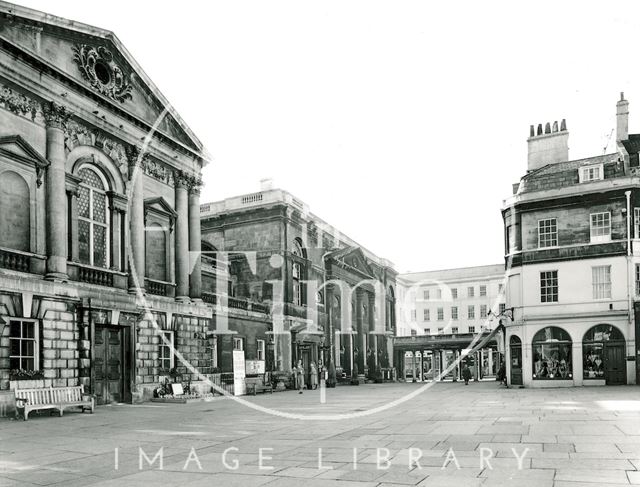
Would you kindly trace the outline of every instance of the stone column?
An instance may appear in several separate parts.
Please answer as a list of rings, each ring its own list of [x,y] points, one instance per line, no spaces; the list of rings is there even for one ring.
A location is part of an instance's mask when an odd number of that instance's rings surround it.
[[[77,200],[79,193],[79,187],[80,179],[68,174],[66,176],[66,184],[67,200],[69,207],[68,230],[68,258],[73,262],[79,262],[78,232],[78,213]]]
[[[188,200],[189,224],[189,245],[190,279],[189,295],[194,300],[201,300],[202,287],[201,266],[201,238],[200,215],[200,195],[201,181],[197,180],[190,188]]]
[[[363,375],[365,370],[365,361],[366,353],[364,332],[363,313],[363,292],[360,288],[356,288],[356,329],[357,331],[356,348],[358,348],[358,355],[354,358],[357,362],[359,375]]]
[[[145,290],[145,233],[144,210],[144,190],[143,186],[144,170],[143,154],[141,154],[139,149],[135,147],[130,147],[127,153],[129,165],[129,181],[130,187],[128,192],[129,200],[129,209],[128,213],[129,227],[129,238],[125,239],[129,264],[129,293],[136,293],[138,288],[142,294]]]
[[[43,113],[46,125],[46,154],[51,166],[47,167],[46,182],[46,232],[47,252],[46,279],[53,280],[67,280],[67,204],[65,182],[65,168],[64,129],[70,115],[66,108],[52,102],[48,102],[43,105]]]
[[[188,192],[192,182],[192,178],[186,173],[182,171],[176,171],[175,176],[175,204],[177,215],[177,219],[175,227],[176,237],[176,282],[177,286],[176,291],[176,300],[181,301],[189,301],[189,223]]]

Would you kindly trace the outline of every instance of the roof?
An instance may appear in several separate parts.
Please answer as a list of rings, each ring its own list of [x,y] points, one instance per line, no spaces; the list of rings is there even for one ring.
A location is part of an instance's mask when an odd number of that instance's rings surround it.
[[[571,186],[579,184],[579,179],[578,168],[585,165],[596,164],[604,164],[604,178],[607,179],[624,176],[624,166],[618,153],[613,153],[582,159],[551,164],[542,167],[528,173],[522,178],[518,193],[523,193],[544,190],[557,189]]]
[[[403,274],[399,275],[398,278],[411,282],[428,281],[430,280],[437,281],[464,280],[462,279],[474,280],[481,279],[504,274],[505,270],[504,264],[494,264],[479,266],[428,271]]]

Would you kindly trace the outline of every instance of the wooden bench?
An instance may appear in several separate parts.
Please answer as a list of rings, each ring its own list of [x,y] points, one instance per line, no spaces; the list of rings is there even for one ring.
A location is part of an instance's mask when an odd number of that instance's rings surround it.
[[[267,392],[272,393],[273,389],[270,381],[265,381],[264,376],[257,376],[259,377],[246,378],[245,380],[247,392],[255,396],[257,392]]]
[[[93,414],[95,406],[95,398],[90,394],[84,392],[82,384],[78,386],[58,387],[27,389],[15,389],[17,414],[21,411],[25,421],[28,420],[28,416],[31,411],[38,410],[55,409],[59,410],[59,415],[62,416],[64,409],[72,407],[81,407],[83,412],[88,409]]]

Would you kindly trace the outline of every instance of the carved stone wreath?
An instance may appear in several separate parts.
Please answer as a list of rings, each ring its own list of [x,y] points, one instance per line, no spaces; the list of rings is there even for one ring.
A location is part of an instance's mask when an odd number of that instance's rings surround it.
[[[78,67],[84,79],[88,81],[93,88],[102,94],[110,98],[123,103],[127,100],[132,98],[131,92],[132,88],[127,77],[119,66],[115,62],[112,54],[109,50],[102,46],[94,47],[87,45],[77,45],[73,47],[74,55],[74,60]]]

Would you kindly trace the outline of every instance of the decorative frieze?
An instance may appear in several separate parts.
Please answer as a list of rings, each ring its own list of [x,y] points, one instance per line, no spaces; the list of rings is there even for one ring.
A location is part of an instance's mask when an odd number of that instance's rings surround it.
[[[13,89],[0,83],[0,106],[5,109],[17,115],[22,116],[33,121],[42,116],[42,108],[39,102],[13,90]]]
[[[128,78],[119,65],[115,62],[113,54],[108,49],[103,46],[95,47],[81,44],[73,47],[74,56],[74,60],[84,79],[89,82],[90,86],[100,93],[112,99],[122,103],[132,98],[131,92],[132,88]]]
[[[168,185],[173,187],[175,183],[173,171],[166,166],[159,162],[153,159],[146,157],[143,165],[145,174],[150,176]]]
[[[82,145],[100,148],[119,168],[122,174],[126,179],[128,168],[128,160],[125,146],[122,144],[108,137],[102,132],[96,129],[89,128],[81,124],[74,120],[70,120],[66,125],[65,130],[65,149],[67,154],[77,147]]]

